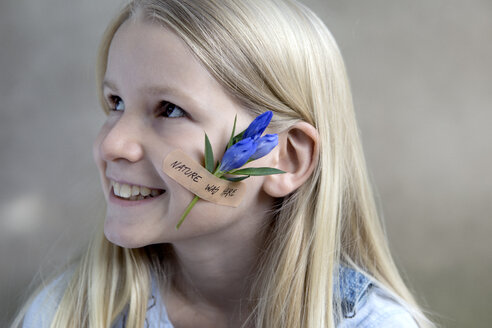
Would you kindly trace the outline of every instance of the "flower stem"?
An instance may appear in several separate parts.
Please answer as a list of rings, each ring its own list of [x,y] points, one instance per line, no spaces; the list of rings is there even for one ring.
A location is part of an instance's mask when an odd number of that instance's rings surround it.
[[[184,221],[186,217],[199,199],[200,199],[200,197],[195,195],[195,196],[188,206],[187,207],[184,212],[175,228],[178,230]],[[219,177],[219,178],[225,173],[220,171],[219,170],[219,166],[217,166],[217,167],[213,173],[213,175]]]
[[[176,230],[178,230],[181,225],[184,221],[184,220],[195,204],[199,199],[199,197],[197,196],[195,196],[188,206],[185,211],[181,217],[181,218],[176,226]]]

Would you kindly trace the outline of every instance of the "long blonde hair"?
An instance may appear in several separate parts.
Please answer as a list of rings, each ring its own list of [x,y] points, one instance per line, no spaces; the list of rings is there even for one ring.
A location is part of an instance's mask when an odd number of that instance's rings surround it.
[[[317,167],[309,180],[289,196],[279,200],[258,266],[251,295],[251,315],[247,322],[257,327],[334,327],[341,313],[338,292],[337,268],[342,264],[351,266],[366,273],[413,310],[415,318],[422,327],[428,324],[401,278],[389,252],[385,235],[380,222],[369,182],[353,109],[351,93],[342,57],[332,36],[321,20],[306,7],[293,0],[135,0],[124,8],[108,27],[100,48],[97,78],[99,93],[106,68],[109,47],[114,34],[123,22],[137,14],[171,30],[183,40],[203,65],[241,105],[257,114],[269,110],[275,111],[273,126],[279,131],[298,121],[306,121],[317,129],[320,139],[320,153]],[[163,280],[172,268],[172,250],[169,245],[155,245],[137,249],[125,249],[106,241],[101,230],[78,265],[58,307],[51,327],[108,327],[123,310],[128,311],[127,326],[143,327],[152,274]],[[106,102],[101,97],[103,109]]]

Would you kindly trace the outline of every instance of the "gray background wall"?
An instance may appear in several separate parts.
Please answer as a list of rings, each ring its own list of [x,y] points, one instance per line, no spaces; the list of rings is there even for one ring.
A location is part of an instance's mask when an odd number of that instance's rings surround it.
[[[435,314],[434,318],[445,327],[487,327],[492,320],[492,257],[490,237],[492,233],[492,150],[490,145],[492,117],[492,0],[427,0],[405,1],[305,0],[307,4],[323,18],[339,43],[345,58],[353,89],[357,113],[368,163],[381,202],[390,241],[397,262],[424,305]],[[104,118],[95,99],[94,70],[96,48],[104,27],[123,1],[8,0],[0,2],[0,184],[0,322],[7,323],[26,294],[34,276],[37,283],[55,267],[68,260],[81,249],[105,211],[95,167],[92,163],[91,144]]]

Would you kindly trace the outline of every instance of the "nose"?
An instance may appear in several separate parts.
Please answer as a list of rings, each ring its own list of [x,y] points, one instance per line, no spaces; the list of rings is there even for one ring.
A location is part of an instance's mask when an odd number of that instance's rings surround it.
[[[109,127],[107,133],[103,138],[100,145],[100,150],[102,158],[107,161],[124,160],[131,162],[136,162],[143,158],[144,152],[142,141],[142,132],[139,126],[138,119],[135,115],[125,112],[114,124]]]

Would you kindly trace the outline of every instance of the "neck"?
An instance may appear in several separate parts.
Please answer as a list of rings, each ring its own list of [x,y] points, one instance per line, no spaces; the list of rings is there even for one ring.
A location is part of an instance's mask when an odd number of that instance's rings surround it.
[[[254,210],[244,211],[244,218],[236,218],[231,223],[209,233],[173,242],[174,256],[173,275],[168,299],[173,301],[177,309],[176,313],[183,309],[189,310],[180,318],[184,320],[191,317],[204,318],[212,318],[213,327],[221,327],[217,322],[222,322],[225,327],[238,327],[242,325],[250,314],[251,306],[249,302],[251,289],[254,275],[259,256],[262,251],[270,222],[268,212],[272,207],[273,198],[260,196]],[[199,322],[199,326],[206,327],[203,322]]]
[[[234,231],[226,231],[190,241],[179,243],[173,245],[176,256],[177,267],[174,285],[187,301],[196,304],[201,304],[215,308],[223,312],[234,312],[242,300],[247,299],[249,295],[251,284],[251,276],[258,259],[258,255],[264,239],[264,230],[252,229],[263,232],[252,235],[243,234],[243,229],[230,228]]]

